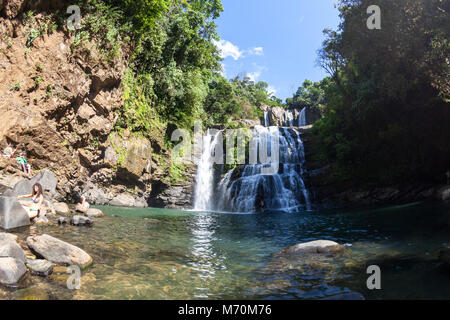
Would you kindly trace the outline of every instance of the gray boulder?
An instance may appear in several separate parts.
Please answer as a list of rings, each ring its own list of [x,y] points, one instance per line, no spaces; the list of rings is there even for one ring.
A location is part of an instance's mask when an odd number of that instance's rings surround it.
[[[326,240],[318,240],[310,242],[298,244],[287,249],[283,250],[283,253],[292,255],[312,253],[332,253],[341,252],[344,250],[344,246],[332,241]]]
[[[67,222],[65,218],[64,217],[60,217],[58,220],[58,225],[62,225],[67,224]]]
[[[104,213],[99,209],[93,208],[91,208],[87,210],[86,215],[87,217],[92,218],[100,217],[104,216]]]
[[[27,238],[27,245],[35,252],[47,260],[57,264],[66,265],[77,265],[83,268],[89,266],[93,260],[85,251],[75,246],[53,237],[46,234],[39,236],[31,236]]]
[[[5,195],[13,197],[17,197],[19,195],[23,195],[32,193],[32,188],[35,183],[38,183],[42,185],[44,191],[52,197],[56,196],[56,188],[58,181],[55,175],[51,171],[47,170],[44,170],[31,179],[24,179],[20,181],[15,185],[13,189],[5,192]]]
[[[0,242],[0,257],[10,257],[22,262],[25,263],[26,259],[25,253],[24,252],[22,248],[16,243],[18,242],[5,240]]]
[[[69,206],[66,203],[58,202],[53,205],[53,206],[57,214],[69,214],[70,212]]]
[[[13,234],[0,232],[0,242],[3,241],[10,241],[17,242],[18,236]]]
[[[53,271],[53,264],[50,262],[44,259],[37,259],[35,260],[28,260],[26,264],[32,275],[41,276],[45,277],[50,275]]]
[[[27,270],[23,262],[10,257],[0,257],[0,284],[8,285],[12,285],[18,283],[22,277],[23,277]]]
[[[70,224],[74,226],[92,226],[93,222],[92,220],[87,217],[81,216],[73,216],[70,221]]]
[[[10,230],[11,229],[30,225],[30,220],[28,214],[15,197],[8,197],[0,196],[0,227],[6,230]]]
[[[125,207],[135,207],[136,204],[135,199],[132,195],[124,193],[122,194],[120,194],[113,199],[113,200],[108,204],[112,206]]]

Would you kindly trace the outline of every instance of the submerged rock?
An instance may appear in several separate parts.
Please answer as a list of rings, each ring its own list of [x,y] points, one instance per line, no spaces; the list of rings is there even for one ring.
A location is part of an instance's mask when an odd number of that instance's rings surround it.
[[[73,216],[70,221],[70,224],[76,226],[92,226],[93,222],[91,219],[83,216]]]
[[[70,212],[69,206],[65,203],[59,202],[54,204],[54,208],[57,214],[69,214]]]
[[[39,217],[34,220],[35,224],[40,225],[46,225],[50,223],[48,219],[44,216],[40,217]]]
[[[289,248],[283,250],[282,253],[287,254],[293,255],[309,253],[333,253],[342,252],[345,247],[335,242],[327,240],[318,240],[310,242],[298,244]]]
[[[27,267],[29,268],[30,272],[32,275],[43,276],[45,277],[50,275],[53,271],[53,264],[48,261],[44,259],[38,259],[34,260],[28,260],[27,263]]]
[[[49,261],[57,264],[68,265],[77,265],[83,268],[89,266],[93,261],[89,254],[88,254],[83,250],[75,246],[58,239],[46,234],[39,236],[31,236],[27,238],[27,245],[35,252]]]
[[[0,257],[0,284],[11,285],[18,283],[27,271],[25,265],[22,261],[15,259],[11,257]]]
[[[350,293],[345,293],[339,294],[332,296],[327,297],[320,300],[365,300],[365,297],[361,294],[357,292],[348,292]]]
[[[99,209],[93,208],[91,208],[87,210],[86,215],[86,216],[91,218],[94,217],[100,217],[104,216],[104,213]]]

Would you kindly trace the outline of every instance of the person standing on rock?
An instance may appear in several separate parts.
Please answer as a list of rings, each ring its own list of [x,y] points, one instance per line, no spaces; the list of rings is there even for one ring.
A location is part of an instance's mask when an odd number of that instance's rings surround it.
[[[32,189],[32,193],[28,195],[26,195],[18,196],[17,199],[20,200],[26,198],[32,198],[32,202],[21,202],[21,204],[27,212],[29,216],[30,219],[33,219],[40,216],[40,215],[44,201],[43,190],[42,186],[38,183],[35,183]]]

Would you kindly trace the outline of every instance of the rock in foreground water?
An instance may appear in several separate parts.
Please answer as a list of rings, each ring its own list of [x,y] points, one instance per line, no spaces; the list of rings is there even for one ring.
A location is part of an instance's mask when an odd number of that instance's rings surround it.
[[[0,241],[6,241],[4,240],[11,241],[17,242],[18,236],[13,234],[8,233],[0,232]]]
[[[298,244],[284,250],[283,249],[283,253],[297,255],[295,254],[316,253],[333,253],[342,252],[345,247],[333,241],[325,240],[319,240],[310,242]]]
[[[89,266],[92,262],[92,258],[83,250],[75,246],[58,239],[46,234],[39,236],[31,236],[27,238],[27,245],[35,252],[49,261],[57,264],[68,265],[77,265],[83,268]]]
[[[0,241],[0,257],[11,257],[23,263],[26,261],[26,257],[24,252],[22,248],[17,244],[16,240],[3,240],[5,241]]]
[[[65,203],[59,202],[54,204],[54,208],[56,212],[56,213],[61,214],[69,214],[70,212],[69,206]]]
[[[15,197],[10,197],[0,196],[0,227],[6,230],[29,225],[30,223],[29,217],[27,213]]]
[[[23,276],[26,272],[26,268],[23,262],[18,260],[11,257],[0,257],[0,283],[6,285],[12,285],[18,283]]]
[[[32,275],[43,276],[49,276],[53,271],[53,264],[48,261],[44,259],[37,259],[35,260],[29,260],[27,261],[27,265]]]
[[[90,219],[86,217],[82,216],[73,216],[70,221],[70,224],[76,226],[91,226],[93,223],[94,222]]]

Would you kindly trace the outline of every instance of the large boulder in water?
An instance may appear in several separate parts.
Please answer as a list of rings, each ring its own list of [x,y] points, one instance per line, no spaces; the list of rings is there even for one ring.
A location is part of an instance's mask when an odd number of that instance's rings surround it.
[[[342,252],[345,247],[333,241],[325,240],[318,240],[310,242],[298,244],[282,251],[284,254],[293,255],[303,254],[318,253],[333,253]]]
[[[18,283],[23,276],[27,270],[24,263],[18,260],[11,257],[0,257],[0,284],[8,285],[12,285]]]
[[[77,265],[83,268],[89,266],[93,261],[89,254],[88,254],[83,250],[75,246],[58,239],[46,234],[39,236],[31,236],[27,238],[27,245],[35,252],[47,260],[57,264],[68,265]]]
[[[16,198],[12,197],[8,197],[0,196],[0,227],[7,230],[19,227],[26,226],[30,225],[30,221],[29,217],[27,213],[20,203],[18,202]]]

